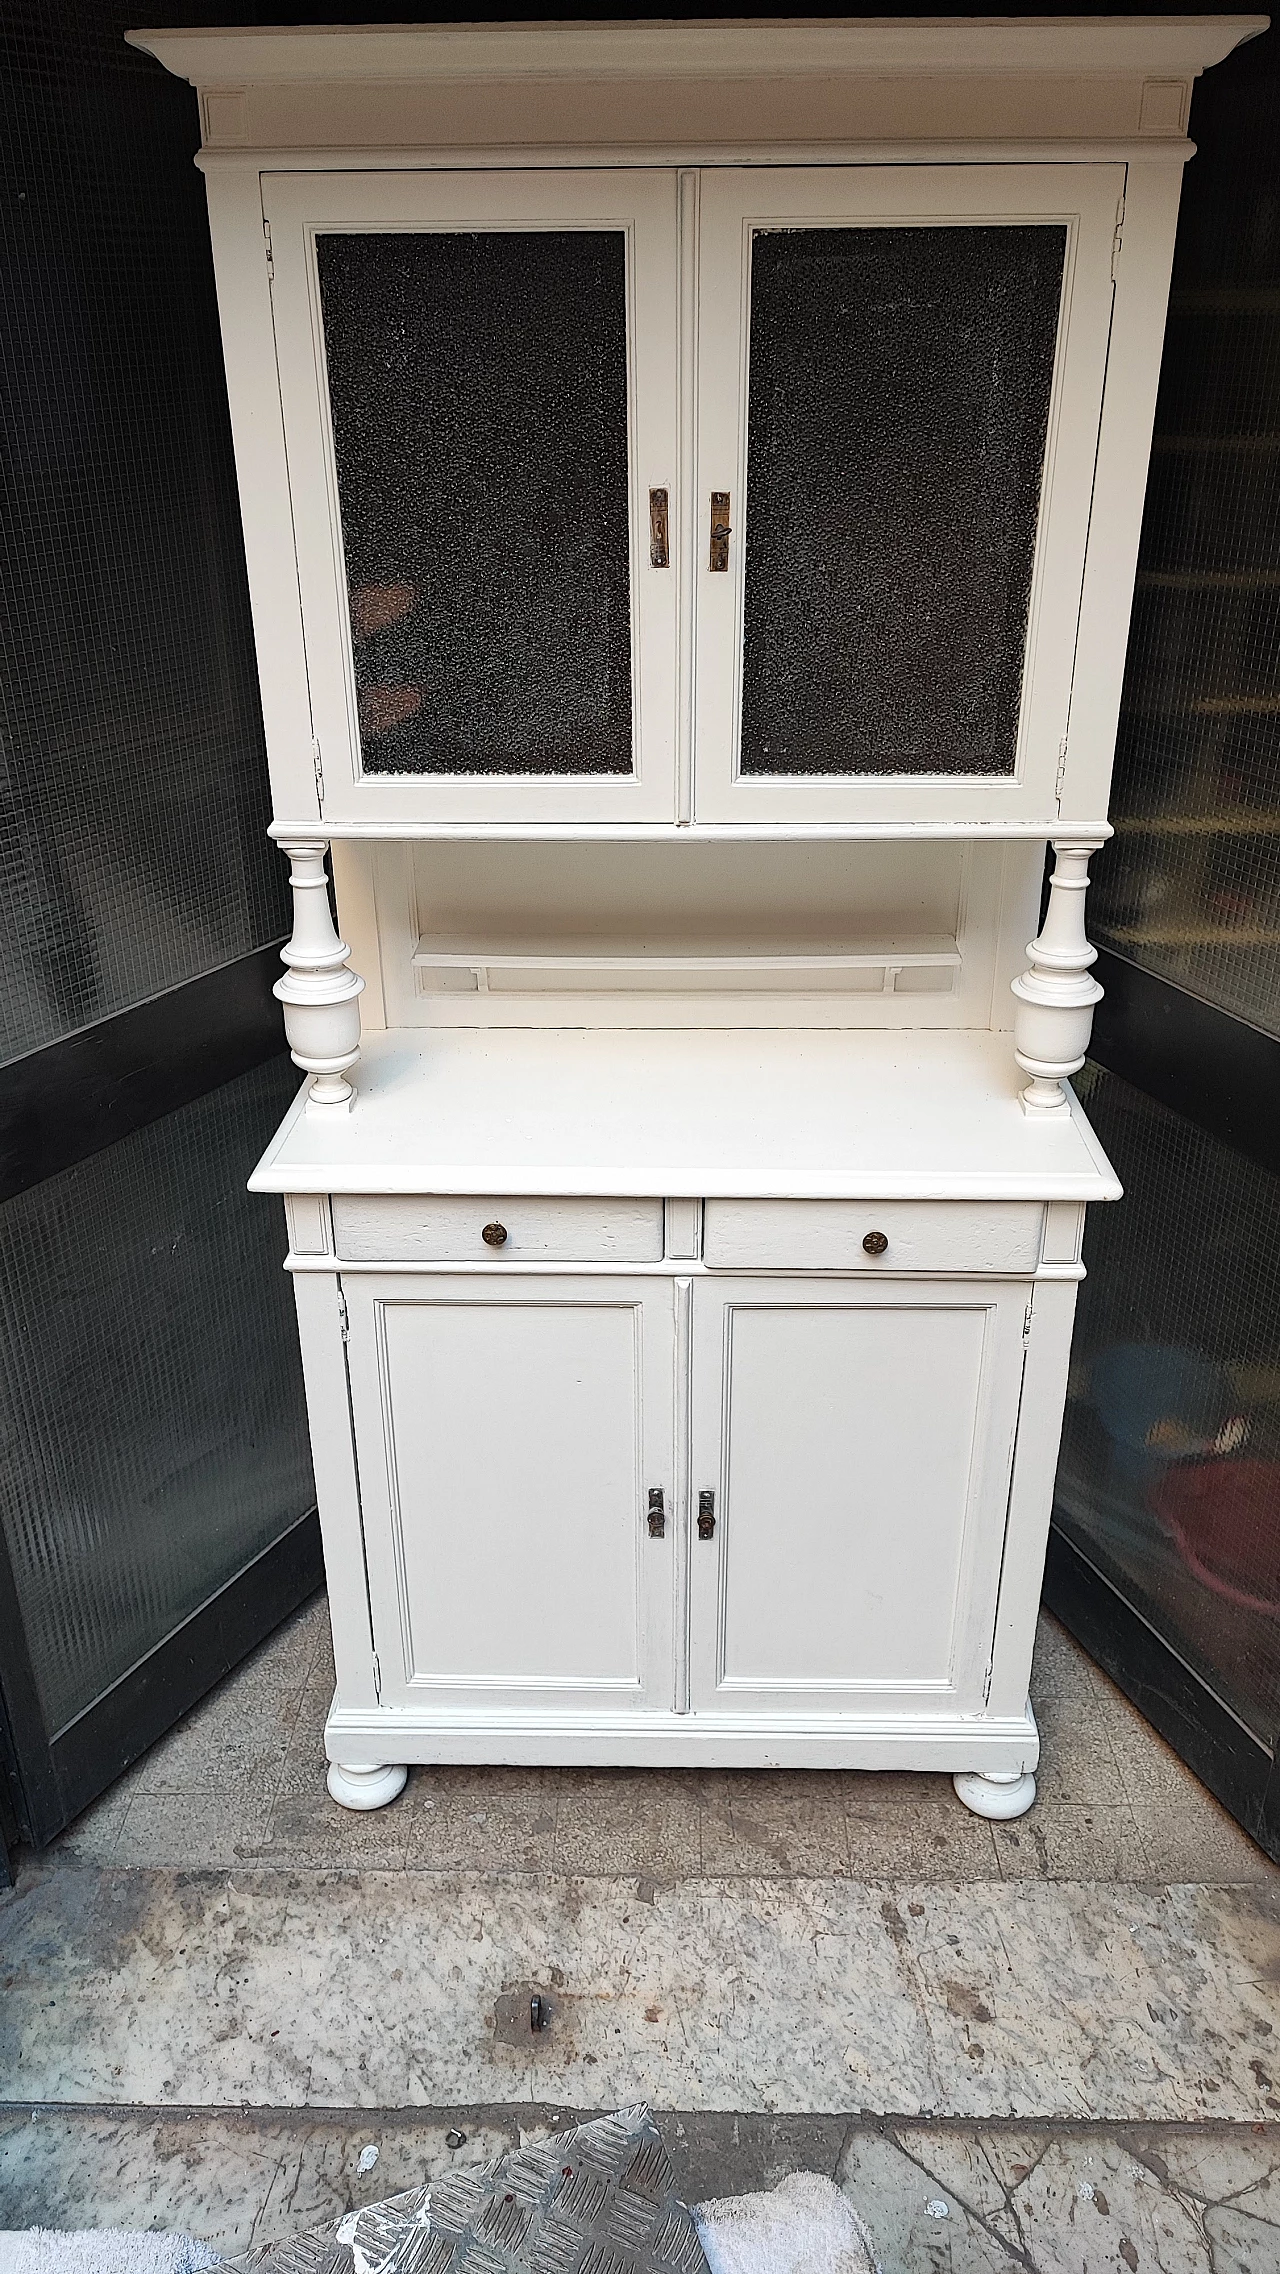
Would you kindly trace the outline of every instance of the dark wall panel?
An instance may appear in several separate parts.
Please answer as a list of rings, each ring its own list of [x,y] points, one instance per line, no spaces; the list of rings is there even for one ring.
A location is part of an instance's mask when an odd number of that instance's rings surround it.
[[[286,1234],[279,1202],[247,1194],[244,1180],[295,1090],[297,1072],[283,1055],[26,1192],[0,1212],[0,1510],[44,1716],[51,1735],[59,1731],[310,1508],[314,1500],[290,1282],[281,1269]]]

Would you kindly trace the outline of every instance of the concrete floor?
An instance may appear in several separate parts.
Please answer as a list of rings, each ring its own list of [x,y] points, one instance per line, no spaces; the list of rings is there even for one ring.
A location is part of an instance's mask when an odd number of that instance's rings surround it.
[[[395,1808],[360,1818],[328,1802],[318,1741],[332,1682],[322,1605],[299,1617],[24,1873],[1,1907],[0,2225],[184,2225],[230,2251],[291,2232],[581,2113],[647,2096],[659,2109],[688,2194],[733,2191],[808,2165],[839,2177],[869,2223],[886,2274],[1026,2268],[1037,2274],[1256,2274],[1280,2264],[1280,1875],[1056,1626],[1043,1623],[1033,1693],[1045,1740],[1040,1802],[1020,1824],[993,1828],[966,1814],[942,1777],[419,1770]],[[533,1986],[550,1999],[551,2029],[534,2039],[521,2026]]]

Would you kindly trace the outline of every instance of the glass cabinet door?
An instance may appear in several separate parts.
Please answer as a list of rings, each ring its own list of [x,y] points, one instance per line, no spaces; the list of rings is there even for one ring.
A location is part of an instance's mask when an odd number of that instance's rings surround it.
[[[1051,816],[1067,710],[1112,298],[1111,260],[1122,167],[973,167],[707,171],[701,184],[695,813],[699,820]]]
[[[675,792],[675,527],[678,274],[675,177],[665,172],[281,176],[267,182],[275,321],[325,818],[525,820],[671,818]]]

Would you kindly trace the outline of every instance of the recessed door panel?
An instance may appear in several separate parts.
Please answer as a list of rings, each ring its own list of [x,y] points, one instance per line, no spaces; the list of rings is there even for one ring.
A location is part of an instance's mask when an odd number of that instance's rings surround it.
[[[273,295],[301,585],[326,819],[668,817],[674,806],[676,569],[656,559],[650,492],[669,500],[675,486],[678,286],[675,176],[629,173],[274,176],[265,185],[275,276]]]
[[[708,170],[701,193],[699,503],[707,527],[699,542],[695,808],[699,819],[1050,815],[1067,708],[1111,306],[1110,254],[1124,172],[1118,166]]]
[[[672,1477],[670,1292],[662,1282],[636,1292],[606,1281],[486,1290],[475,1281],[386,1282],[353,1277],[347,1282],[351,1327],[351,1369],[371,1579],[385,1699],[432,1693],[440,1699],[620,1706],[670,1703],[672,1530],[650,1534],[647,1493],[656,1486],[670,1510]]]
[[[756,1282],[727,1293],[704,1283],[695,1312],[695,1494],[715,1491],[714,1532],[691,1542],[696,1702],[704,1706],[856,1711],[894,1700],[903,1710],[979,1706],[993,1621],[1022,1361],[1023,1292],[1006,1286],[976,1289],[939,1284],[897,1291]]]

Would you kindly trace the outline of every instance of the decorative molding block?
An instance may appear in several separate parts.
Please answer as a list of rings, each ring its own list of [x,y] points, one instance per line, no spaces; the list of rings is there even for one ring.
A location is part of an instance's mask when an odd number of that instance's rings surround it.
[[[326,1256],[332,1252],[330,1204],[326,1196],[305,1193],[286,1196],[285,1203],[291,1253],[295,1255]]]
[[[239,88],[211,88],[204,91],[201,99],[203,140],[207,143],[230,145],[242,144],[247,140],[249,113],[247,89]]]
[[[288,969],[272,990],[283,1006],[286,1033],[294,1063],[314,1075],[307,1097],[307,1112],[349,1110],[355,1089],[346,1076],[358,1058],[360,1041],[359,999],[365,980],[346,967],[351,951],[336,933],[330,910],[325,862],[328,839],[316,838],[284,841],[280,849],[290,858],[295,928],[280,954]]]
[[[1035,1116],[1069,1111],[1063,1081],[1082,1066],[1090,1038],[1094,1008],[1104,991],[1088,970],[1098,953],[1085,936],[1084,897],[1089,881],[1087,864],[1100,842],[1055,841],[1049,904],[1039,936],[1027,946],[1031,967],[1010,984],[1017,1003],[1014,1032],[1016,1062],[1032,1078],[1021,1094],[1024,1111]]]
[[[1143,83],[1139,124],[1140,133],[1160,135],[1185,133],[1191,91],[1189,81],[1149,79]]]

